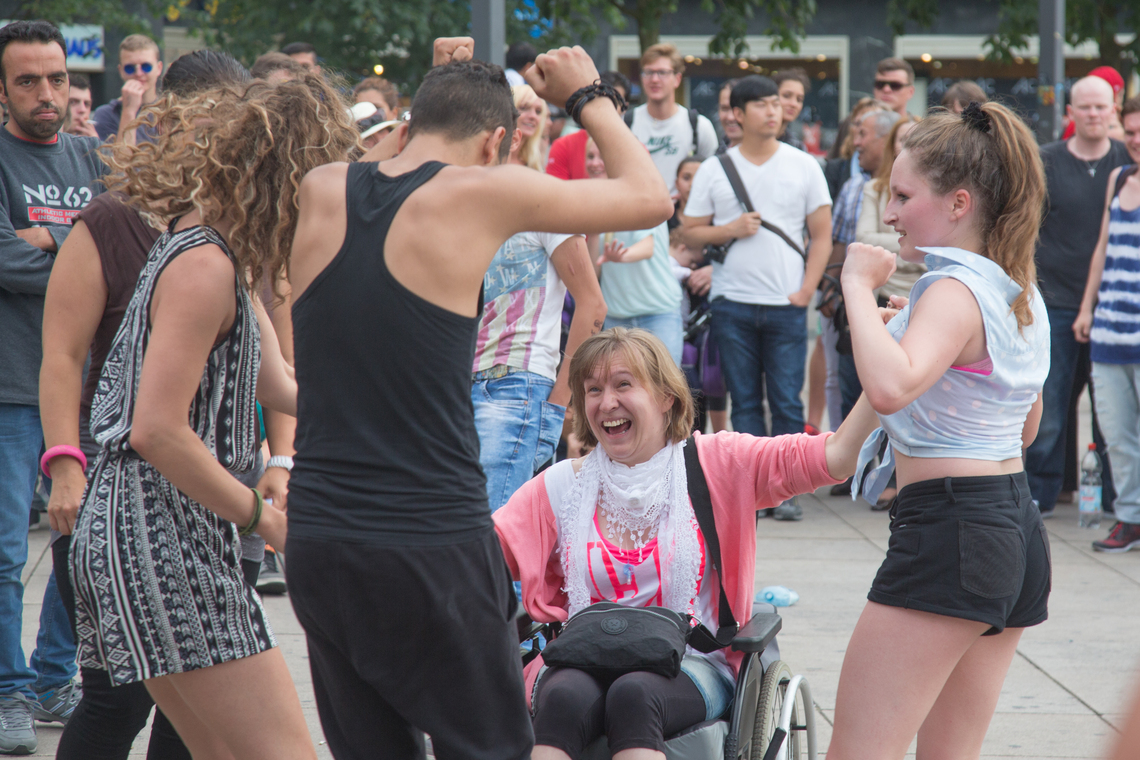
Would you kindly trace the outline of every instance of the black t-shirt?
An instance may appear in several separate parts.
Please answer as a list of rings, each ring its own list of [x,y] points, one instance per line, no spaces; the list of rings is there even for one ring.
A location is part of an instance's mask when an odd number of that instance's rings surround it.
[[[1080,308],[1092,254],[1098,241],[1103,214],[1107,183],[1112,170],[1131,161],[1123,143],[1113,140],[1109,152],[1098,161],[1087,161],[1077,158],[1068,150],[1066,141],[1052,142],[1040,148],[1047,183],[1048,203],[1037,248],[1036,260],[1039,285],[1047,307],[1076,310]]]

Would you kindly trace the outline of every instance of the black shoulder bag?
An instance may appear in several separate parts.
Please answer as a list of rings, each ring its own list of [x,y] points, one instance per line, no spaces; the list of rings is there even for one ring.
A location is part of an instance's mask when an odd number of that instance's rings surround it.
[[[687,644],[699,651],[707,653],[729,646],[739,627],[733,616],[722,580],[720,548],[707,484],[698,458],[694,438],[689,438],[684,450],[689,494],[705,543],[707,564],[717,571],[719,590],[718,630],[715,635],[702,625],[692,626],[692,616],[661,607],[628,607],[612,602],[598,602],[577,613],[567,621],[558,637],[549,643],[543,652],[544,663],[552,667],[568,667],[584,671],[599,678],[612,679],[629,672],[642,671],[655,673],[672,678],[678,675]]]
[[[716,156],[721,165],[738,200],[747,213],[751,213],[755,211],[747,191],[737,170],[731,158],[726,154]],[[783,230],[762,218],[761,227],[777,235],[803,259],[806,265],[807,255],[802,246],[792,240]],[[722,244],[706,246],[705,252],[708,258],[719,263],[723,263],[730,248],[737,240],[733,239]]]

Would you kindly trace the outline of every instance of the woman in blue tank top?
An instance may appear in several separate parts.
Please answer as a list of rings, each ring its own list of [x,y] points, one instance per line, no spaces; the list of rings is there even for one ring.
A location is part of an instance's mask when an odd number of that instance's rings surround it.
[[[919,757],[977,758],[1022,629],[1044,621],[1051,577],[1047,535],[1031,499],[1020,453],[1034,439],[1041,411],[1040,393],[1049,367],[1049,323],[1035,281],[1034,254],[1045,194],[1043,170],[1034,138],[1018,117],[999,104],[972,105],[960,116],[945,112],[933,115],[911,131],[894,166],[885,221],[900,233],[900,257],[929,267],[885,327],[873,293],[894,271],[894,254],[868,245],[850,245],[842,278],[859,378],[883,426],[866,442],[860,460],[866,465],[887,440],[882,466],[853,485],[873,502],[895,469],[900,490],[893,505],[889,548],[848,647],[840,679],[829,759],[902,758],[917,733]]]

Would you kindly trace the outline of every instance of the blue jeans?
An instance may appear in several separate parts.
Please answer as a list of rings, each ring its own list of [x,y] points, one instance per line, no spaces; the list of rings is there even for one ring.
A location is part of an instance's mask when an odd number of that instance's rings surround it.
[[[1114,507],[1116,518],[1123,523],[1140,524],[1140,364],[1112,364],[1092,363],[1092,379],[1096,390],[1095,398],[1096,410],[1111,462],[1116,496]]]
[[[619,317],[607,317],[604,324],[604,329],[609,329],[613,327],[640,328],[652,333],[663,342],[678,367],[681,366],[683,349],[684,329],[679,309],[674,311],[661,314],[623,318]]]
[[[532,478],[536,469],[552,457],[561,435],[566,408],[547,402],[554,383],[551,379],[529,372],[514,372],[499,378],[474,381],[472,388],[475,422],[480,441],[480,461],[486,476],[489,504],[492,512],[503,506],[519,487]]]
[[[30,698],[33,691],[44,691],[67,682],[76,675],[76,645],[53,572],[44,593],[36,649],[32,654],[30,667],[25,659],[21,643],[23,600],[22,572],[28,557],[28,523],[39,460],[43,450],[43,437],[38,408],[33,406],[0,403],[0,695],[21,692]]]
[[[1042,391],[1043,409],[1037,437],[1025,452],[1025,466],[1032,496],[1038,501],[1041,509],[1047,512],[1053,509],[1064,481],[1065,459],[1069,407],[1071,401],[1083,388],[1089,371],[1088,344],[1080,344],[1076,340],[1071,327],[1077,316],[1077,310],[1049,307],[1048,312],[1050,323],[1050,369]],[[1112,504],[1115,494],[1105,448],[1096,417],[1094,392],[1093,437],[1103,466],[1104,504]]]
[[[803,387],[807,348],[806,308],[789,305],[773,306],[745,304],[719,298],[712,302],[712,329],[721,353],[721,366],[732,402],[732,424],[735,431],[760,436],[769,435],[763,408],[765,385],[772,422],[771,435],[804,433],[804,417],[801,393]]]

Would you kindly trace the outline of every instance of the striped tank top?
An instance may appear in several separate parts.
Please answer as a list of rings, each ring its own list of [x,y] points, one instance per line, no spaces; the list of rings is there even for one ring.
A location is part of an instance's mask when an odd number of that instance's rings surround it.
[[[1124,364],[1140,363],[1140,208],[1125,210],[1121,208],[1120,198],[1118,194],[1111,201],[1105,264],[1090,336],[1090,356],[1093,363]]]

